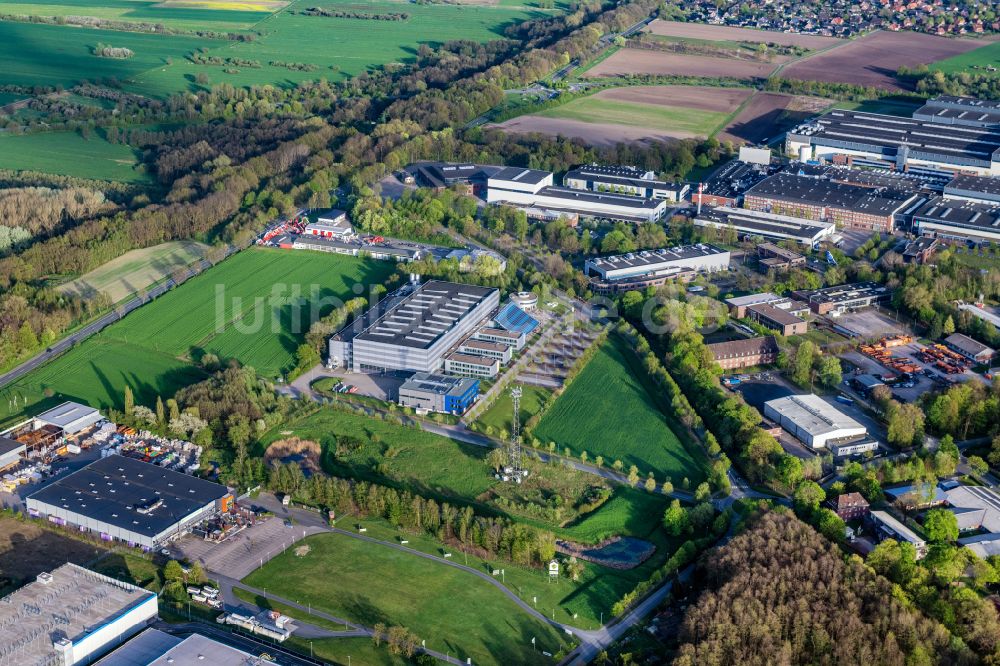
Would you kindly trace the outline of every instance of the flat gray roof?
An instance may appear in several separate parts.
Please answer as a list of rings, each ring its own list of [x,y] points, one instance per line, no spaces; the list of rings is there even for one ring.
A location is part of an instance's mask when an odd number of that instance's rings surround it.
[[[184,666],[204,663],[213,666],[276,666],[276,662],[268,660],[197,633],[193,633],[183,638],[155,629],[147,629],[97,663],[97,666]]]
[[[807,138],[812,142],[833,147],[862,147],[881,152],[887,157],[893,157],[903,145],[913,157],[927,158],[947,164],[987,166],[1000,146],[1000,130],[949,124],[939,124],[916,119],[835,108],[808,124],[813,129],[801,132],[797,129],[790,132],[793,136]]]
[[[499,362],[496,358],[460,353],[462,352],[453,352],[444,357],[447,360],[485,367],[491,367]]]
[[[423,284],[389,308],[363,332],[353,339],[421,349],[428,349],[460,320],[485,301],[491,294],[496,293],[497,289],[472,285],[439,281],[430,281]]]
[[[723,254],[727,251],[710,244],[697,244],[650,250],[640,250],[626,254],[598,257],[588,260],[589,265],[607,271],[645,267],[652,267],[671,262],[701,257]]]
[[[146,601],[156,597],[155,593],[91,571],[72,563],[66,563],[52,571],[48,582],[42,582],[44,575],[0,599],[0,663],[31,665],[56,663],[57,653],[53,643],[53,637],[60,636],[76,642]]]
[[[765,404],[793,422],[800,428],[814,435],[821,435],[845,429],[858,429],[865,430],[864,426],[854,419],[840,411],[815,394],[805,394],[787,396],[768,401]]]
[[[149,537],[155,537],[209,503],[225,497],[228,493],[227,486],[116,454],[94,461],[85,467],[58,480],[28,496],[27,500],[33,500]]]
[[[742,229],[754,235],[793,238],[802,242],[810,242],[819,234],[833,230],[836,225],[832,222],[822,222],[761,211],[747,209],[724,207],[706,207],[699,216],[694,219],[695,223],[704,225],[709,222],[724,226],[731,226],[738,230]]]
[[[64,428],[81,419],[96,417],[100,417],[99,411],[92,407],[71,401],[67,401],[58,406],[47,411],[35,417],[38,420],[62,428]]]
[[[551,172],[520,167],[515,167],[511,166],[502,169],[489,177],[490,181],[495,179],[530,184],[536,184],[548,177],[552,175]]]
[[[104,658],[97,662],[97,666],[148,666],[166,653],[172,648],[181,643],[184,639],[156,629],[149,628],[143,631]]]
[[[967,174],[958,174],[945,185],[944,192],[945,195],[977,194],[995,196],[1000,196],[1000,179],[991,177],[969,175]]]
[[[734,307],[740,307],[754,305],[764,303],[771,303],[784,299],[780,296],[769,292],[764,292],[736,297],[732,297],[725,300],[726,303]]]
[[[985,230],[1000,234],[1000,204],[989,204],[938,197],[933,197],[913,213],[913,217],[916,222],[924,221],[941,225],[965,228],[972,230]]]
[[[418,372],[404,382],[400,387],[399,391],[419,391],[441,395],[462,395],[473,386],[477,384],[478,380],[471,378],[459,377],[422,372]]]
[[[650,199],[622,194],[595,192],[588,190],[581,190],[565,187],[547,186],[540,189],[537,196],[543,196],[557,198],[569,204],[577,203],[604,204],[621,206],[644,210],[654,210],[664,205],[663,199]]]
[[[887,298],[892,294],[888,288],[875,282],[864,282],[858,283],[846,284],[801,292],[811,303],[837,303],[848,302],[860,299],[878,299]]]
[[[746,192],[746,196],[758,196],[788,202],[834,207],[869,214],[886,216],[892,214],[914,197],[912,193],[902,193],[889,189],[879,189],[821,178],[785,173],[778,173],[763,180],[752,187]]]
[[[594,180],[611,183],[660,189],[681,190],[687,184],[666,181],[645,177],[650,173],[631,167],[596,165],[589,165],[572,169],[565,174],[564,179],[571,178],[586,180]]]

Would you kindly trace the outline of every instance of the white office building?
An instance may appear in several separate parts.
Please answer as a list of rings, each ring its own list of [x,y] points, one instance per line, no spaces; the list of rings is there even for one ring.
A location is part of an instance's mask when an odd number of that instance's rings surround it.
[[[502,204],[525,208],[542,209],[593,217],[635,222],[647,222],[659,220],[666,211],[667,200],[647,198],[609,192],[598,192],[587,190],[552,186],[552,173],[516,167],[506,167],[488,179],[487,202],[495,204]]]

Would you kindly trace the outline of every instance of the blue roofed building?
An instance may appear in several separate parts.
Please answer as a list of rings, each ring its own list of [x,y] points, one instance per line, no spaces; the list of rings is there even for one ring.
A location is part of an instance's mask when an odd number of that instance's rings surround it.
[[[528,336],[540,323],[515,304],[511,302],[501,307],[493,319],[496,325],[505,330],[517,333],[522,333]]]
[[[928,484],[914,484],[893,488],[884,489],[884,492],[888,499],[902,508],[906,509],[923,508],[942,505],[948,501],[948,495],[940,486]]]

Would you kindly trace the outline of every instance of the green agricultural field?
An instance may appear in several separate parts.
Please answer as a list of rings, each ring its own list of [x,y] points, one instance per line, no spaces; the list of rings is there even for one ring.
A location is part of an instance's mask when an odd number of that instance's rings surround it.
[[[208,9],[209,3],[151,2],[136,0],[45,0],[38,4],[22,1],[3,6],[3,12],[55,16],[73,14],[134,21],[154,21],[174,28],[240,32],[251,27],[260,34],[250,43],[183,35],[140,33],[32,23],[0,22],[0,61],[7,64],[0,76],[0,83],[31,85],[68,86],[84,80],[118,79],[132,92],[157,97],[207,86],[197,82],[199,75],[208,76],[208,85],[224,83],[240,86],[267,84],[283,86],[320,78],[335,79],[354,75],[391,62],[412,62],[419,45],[435,45],[455,39],[486,41],[504,38],[504,28],[514,23],[560,11],[518,6],[436,3],[423,5],[384,0],[359,5],[345,0],[296,0],[275,13],[244,11],[224,7],[279,6],[283,3],[220,3]],[[299,12],[314,5],[332,10],[409,14],[407,20],[393,21],[307,16]],[[207,56],[255,61],[259,66],[233,65],[199,65],[188,57],[204,47]],[[131,49],[135,55],[127,59],[100,58],[91,54],[98,42]],[[270,64],[274,62],[311,64],[307,71]]]
[[[106,293],[116,303],[170,276],[173,269],[188,266],[205,256],[208,246],[194,241],[175,241],[129,252],[76,279],[57,287],[57,291],[89,298],[100,292]]]
[[[127,32],[30,23],[0,22],[0,59],[5,65],[0,74],[0,83],[24,85],[70,86],[81,81],[93,81],[114,78],[125,82],[150,69],[166,67],[169,58],[175,61],[200,48],[228,44],[218,40],[201,39],[196,37]],[[102,58],[91,54],[98,42],[131,49],[136,55],[127,59]],[[180,90],[185,86],[178,86],[173,90]]]
[[[545,414],[531,434],[543,443],[554,441],[560,452],[567,446],[575,455],[586,450],[591,459],[601,454],[608,465],[617,459],[623,462],[625,470],[635,464],[643,478],[651,470],[659,483],[669,476],[676,485],[686,476],[693,486],[704,479],[704,470],[697,455],[687,448],[672,430],[649,389],[640,378],[643,372],[637,363],[633,366],[626,355],[630,353],[616,337],[604,344],[598,352]]]
[[[246,578],[244,582],[288,599],[370,626],[380,622],[408,627],[432,649],[470,659],[477,664],[519,664],[552,663],[538,651],[555,653],[567,645],[566,638],[550,626],[528,615],[493,586],[461,570],[384,546],[367,543],[342,534],[322,534],[309,537],[304,541],[311,550],[301,558],[292,550],[276,557]],[[537,650],[532,648],[531,637],[537,638]]]
[[[995,76],[1000,76],[1000,71],[989,72],[988,67],[1000,68],[1000,42],[992,42],[981,47],[931,64],[929,69],[941,71],[948,74],[965,72],[975,74],[991,74]]]
[[[902,99],[883,98],[885,99],[867,100],[859,102],[839,101],[832,102],[830,108],[836,108],[863,111],[863,112],[893,115],[909,118],[922,104]]]
[[[196,367],[165,354],[154,352],[140,344],[131,344],[112,339],[99,333],[82,344],[0,390],[0,423],[15,421],[27,414],[36,414],[67,400],[73,400],[97,407],[122,406],[124,386],[129,385],[135,392],[137,404],[154,405],[157,396],[171,396],[181,387],[202,380],[205,375]]]
[[[512,402],[509,391],[505,390],[489,408],[476,420],[477,429],[484,429],[491,426],[497,434],[502,430],[509,432],[512,425]],[[519,413],[522,426],[533,416],[541,411],[544,401],[551,395],[551,391],[543,387],[531,385],[523,385]]]
[[[58,132],[18,135],[0,134],[0,169],[27,170],[84,178],[130,182],[145,182],[149,176],[136,168],[139,163],[137,151],[128,145],[112,144],[106,141],[100,131],[94,131],[88,140],[76,132]],[[0,33],[6,24],[0,22]],[[0,43],[0,52],[4,47]]]
[[[0,92],[0,107],[13,103],[25,98],[24,95],[14,93]]]
[[[271,14],[271,10],[265,8],[261,11],[242,11],[223,8],[216,9],[177,7],[161,0],[61,0],[15,0],[3,3],[3,13],[24,16],[84,16],[121,21],[141,23],[157,23],[173,29],[190,30],[239,31],[248,29]]]
[[[274,15],[263,24],[264,36],[249,43],[233,43],[210,48],[208,55],[259,61],[260,68],[236,67],[239,73],[225,73],[227,67],[198,65],[188,60],[175,60],[171,66],[149,70],[137,78],[136,88],[158,94],[188,87],[199,73],[207,73],[212,83],[228,83],[239,86],[266,83],[282,85],[321,78],[336,79],[346,75],[352,76],[390,62],[411,62],[420,44],[436,45],[454,39],[485,41],[503,38],[503,30],[510,24],[550,13],[535,9],[432,3],[426,5],[388,1],[371,2],[359,5],[343,0],[296,0],[283,11]],[[407,13],[410,17],[402,21],[389,21],[311,16],[300,14],[300,10],[315,6],[333,10],[360,11],[371,13]],[[275,61],[289,63],[308,63],[316,67],[311,71],[299,71],[269,64]]]
[[[105,332],[105,337],[125,341],[140,341],[149,349],[175,357],[196,360],[206,351],[223,358],[235,358],[269,376],[276,377],[291,367],[295,351],[311,321],[310,304],[331,299],[346,300],[355,296],[352,287],[362,285],[366,294],[368,285],[381,284],[394,272],[395,266],[387,262],[369,261],[327,253],[254,248],[239,254],[138,310],[123,321]],[[325,315],[332,305],[317,312],[316,316]]]
[[[679,107],[604,99],[589,96],[576,99],[557,107],[539,112],[535,115],[594,123],[601,123],[686,132],[699,136],[711,136],[727,119],[728,113]]]
[[[180,388],[205,377],[192,363],[204,352],[216,353],[222,359],[234,358],[268,376],[276,377],[294,365],[294,353],[308,326],[309,300],[303,308],[300,328],[290,316],[296,292],[308,298],[312,284],[317,286],[320,298],[353,298],[352,285],[382,283],[396,269],[392,264],[323,253],[252,248],[238,254],[134,312],[88,340],[0,391],[0,423],[69,399],[101,407],[120,406],[125,385],[133,387],[137,403],[152,405],[157,395],[170,397]],[[222,323],[221,332],[216,329],[217,319]],[[329,305],[318,312],[324,315]]]

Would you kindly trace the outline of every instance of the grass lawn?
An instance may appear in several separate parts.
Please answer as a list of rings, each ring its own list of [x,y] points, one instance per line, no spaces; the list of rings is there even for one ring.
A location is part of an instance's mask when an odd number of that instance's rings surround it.
[[[929,69],[942,71],[947,74],[965,72],[977,74],[991,74],[998,77],[1000,72],[987,72],[987,66],[1000,67],[1000,42],[992,42],[981,47],[931,64]],[[979,68],[973,68],[976,64]]]
[[[314,441],[333,454],[325,456],[324,464],[329,472],[336,475],[365,479],[383,483],[387,480],[412,491],[471,501],[497,483],[489,473],[485,460],[488,450],[414,428],[409,428],[359,415],[328,409],[322,409],[310,415],[280,426],[263,437],[264,444],[291,436]],[[360,449],[338,452],[338,439],[343,441],[346,436],[361,441]]]
[[[493,428],[497,434],[501,430],[509,432],[512,426],[512,401],[509,391],[505,390],[497,399],[476,421],[477,429],[484,429],[488,426]],[[551,395],[551,390],[546,388],[533,385],[523,385],[519,411],[522,428],[527,420],[541,411],[545,400]]]
[[[625,486],[618,486],[609,500],[595,511],[565,526],[562,531],[565,535],[574,540],[586,543],[594,543],[615,535],[626,534],[648,537],[658,526],[670,500],[664,496]]]
[[[369,626],[382,622],[388,625],[403,625],[425,640],[429,648],[467,658],[478,664],[547,663],[551,661],[532,648],[531,638],[536,637],[538,649],[556,653],[567,644],[564,636],[519,609],[496,588],[463,571],[382,546],[370,544],[339,534],[322,534],[309,537],[303,542],[310,546],[310,552],[301,558],[292,551],[278,556],[244,579],[247,584],[267,589],[275,594]]]
[[[709,136],[720,127],[727,117],[727,113],[643,103],[600,99],[593,96],[576,99],[555,108],[542,111],[536,115],[594,123],[608,123],[629,126],[667,130],[678,130],[701,136]]]
[[[102,130],[93,130],[89,139],[85,139],[77,132],[48,132],[20,135],[0,134],[0,169],[35,171],[84,178],[129,182],[147,182],[148,176],[145,172],[135,169],[139,162],[136,150],[128,145],[108,143],[105,139]],[[0,21],[0,37],[7,25]],[[0,41],[0,54],[4,47]]]
[[[68,398],[98,407],[121,406],[125,384],[134,388],[137,404],[153,405],[157,396],[170,397],[180,388],[203,378],[205,374],[191,363],[207,350],[224,359],[234,358],[274,378],[294,365],[294,351],[308,328],[310,304],[326,299],[353,297],[352,285],[382,283],[395,267],[390,263],[323,253],[252,248],[234,256],[139,309],[108,328],[0,391],[0,422],[40,411]],[[311,295],[310,286],[317,285],[317,298],[306,300],[300,324],[296,323],[294,300]],[[328,301],[320,315],[334,305]]]
[[[161,280],[168,277],[175,268],[187,266],[205,256],[208,246],[194,241],[173,241],[143,249],[133,250],[76,279],[57,287],[57,291],[89,297],[98,292],[106,292],[115,304],[131,296],[141,289],[146,289]]]
[[[386,484],[459,505],[476,505],[480,511],[487,514],[531,517],[542,527],[559,532],[559,524],[578,516],[574,506],[589,486],[601,483],[589,475],[529,460],[533,473],[526,483],[516,486],[500,483],[485,460],[489,450],[421,430],[331,409],[322,409],[314,413],[278,427],[263,437],[263,444],[292,436],[318,442],[324,451],[323,464],[326,471],[337,476],[355,478]],[[564,498],[562,508],[557,511],[538,513],[550,506],[549,500],[555,493]]]
[[[404,666],[414,663],[403,655],[395,656],[391,654],[385,644],[376,647],[370,638],[334,638],[311,640],[304,639],[293,636],[282,644],[303,654],[311,654],[317,658],[341,666],[353,665],[364,666]]]
[[[631,465],[637,466],[642,478],[652,470],[661,484],[668,476],[676,486],[686,477],[693,487],[704,479],[704,470],[697,455],[687,448],[671,429],[655,398],[640,377],[644,377],[643,370],[627,356],[632,354],[618,338],[609,339],[546,413],[531,434],[544,444],[554,440],[560,452],[567,446],[574,455],[586,450],[591,458],[602,455],[606,465],[620,459],[627,471]]]
[[[564,576],[553,582],[543,571],[497,560],[488,560],[459,552],[425,533],[405,533],[382,519],[341,517],[337,525],[344,529],[356,529],[359,524],[367,529],[366,535],[384,541],[397,542],[405,538],[409,548],[440,557],[445,552],[453,552],[453,561],[490,573],[496,569],[504,569],[503,583],[522,599],[554,619],[585,629],[593,629],[611,617],[611,607],[622,595],[646,578],[670,556],[680,544],[679,540],[668,538],[659,525],[668,500],[660,496],[633,497],[631,493],[641,492],[620,488],[606,505],[614,511],[606,514],[609,523],[622,520],[630,526],[630,533],[655,543],[657,549],[652,558],[633,570],[615,570],[584,562],[584,570],[579,581],[573,581]],[[591,529],[605,520],[601,518],[596,520],[587,519],[570,529],[582,535],[604,533],[603,529]],[[298,614],[292,609],[243,593],[239,597],[259,605],[270,605],[294,617]],[[314,618],[312,623],[332,629],[338,628]],[[628,503],[630,508],[622,509]],[[310,621],[303,613],[303,619]]]
[[[90,568],[93,570],[116,579],[155,591],[159,590],[161,581],[158,568],[152,561],[131,553],[110,553]]]

